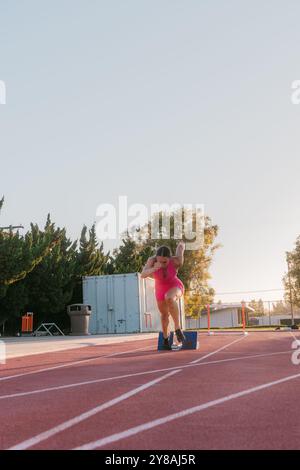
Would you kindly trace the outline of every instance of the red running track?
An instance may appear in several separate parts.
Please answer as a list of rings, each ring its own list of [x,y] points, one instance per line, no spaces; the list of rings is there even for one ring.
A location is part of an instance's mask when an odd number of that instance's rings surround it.
[[[155,449],[300,449],[300,413],[298,403],[300,388],[300,367],[291,362],[293,337],[289,332],[252,332],[248,336],[212,335],[200,334],[200,349],[195,351],[175,351],[157,352],[155,340],[148,340],[101,346],[95,346],[12,359],[4,366],[0,366],[0,449],[108,449],[112,450]]]

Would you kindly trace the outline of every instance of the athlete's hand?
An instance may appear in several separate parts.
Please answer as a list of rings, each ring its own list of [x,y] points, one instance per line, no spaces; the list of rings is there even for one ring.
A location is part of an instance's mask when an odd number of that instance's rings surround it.
[[[153,267],[157,269],[157,270],[163,267],[162,263],[159,262],[155,262]]]
[[[185,249],[185,244],[183,240],[182,240],[178,243],[177,248],[178,249],[184,251]]]

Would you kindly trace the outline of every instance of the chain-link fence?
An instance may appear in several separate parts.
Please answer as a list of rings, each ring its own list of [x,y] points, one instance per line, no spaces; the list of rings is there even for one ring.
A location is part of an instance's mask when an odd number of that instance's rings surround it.
[[[186,329],[213,328],[235,328],[242,327],[244,322],[246,327],[270,327],[290,326],[294,324],[300,326],[300,308],[293,306],[281,300],[255,301],[245,302],[220,302],[211,304],[199,312],[198,315],[186,317]]]

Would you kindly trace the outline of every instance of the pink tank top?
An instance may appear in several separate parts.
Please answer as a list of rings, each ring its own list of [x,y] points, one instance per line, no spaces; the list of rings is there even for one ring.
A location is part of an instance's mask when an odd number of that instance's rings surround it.
[[[177,276],[177,270],[171,257],[166,268],[161,268],[154,272],[153,275],[155,282],[155,294],[157,300],[165,300],[165,295],[168,290],[173,287],[179,287],[184,293],[184,286],[181,280]]]
[[[170,258],[169,262],[166,268],[161,268],[154,272],[153,276],[155,280],[155,285],[158,286],[161,284],[170,284],[175,280],[182,282],[178,279],[177,275],[177,271],[174,265],[172,258]]]

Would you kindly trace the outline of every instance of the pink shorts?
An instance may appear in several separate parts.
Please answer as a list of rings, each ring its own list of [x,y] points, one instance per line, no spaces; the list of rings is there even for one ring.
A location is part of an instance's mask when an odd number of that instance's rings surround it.
[[[171,288],[178,287],[182,292],[183,295],[184,291],[184,286],[180,279],[176,278],[169,283],[160,283],[155,285],[155,295],[157,300],[165,300],[165,295]]]

